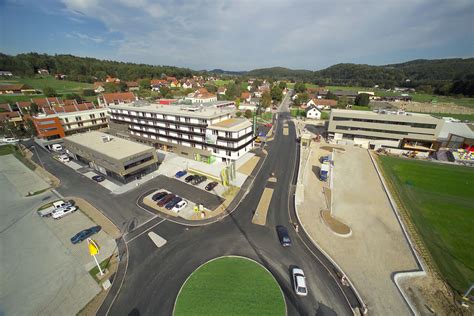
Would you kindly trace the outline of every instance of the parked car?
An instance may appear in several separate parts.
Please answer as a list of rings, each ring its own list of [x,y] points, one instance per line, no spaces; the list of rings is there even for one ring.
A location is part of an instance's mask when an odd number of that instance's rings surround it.
[[[192,180],[192,184],[195,185],[197,185],[207,180],[207,177],[203,176],[197,176]]]
[[[321,156],[320,158],[320,162],[323,163],[327,162],[331,159],[330,158],[329,156]]]
[[[55,219],[59,219],[70,214],[71,214],[77,210],[77,207],[73,206],[69,206],[62,209],[56,211],[52,213],[52,217]]]
[[[38,211],[38,215],[39,215],[42,217],[47,217],[51,216],[53,212],[57,211],[69,206],[73,206],[75,204],[73,200],[66,201],[60,200],[52,203],[52,205],[44,209]]]
[[[70,157],[68,155],[64,154],[62,156],[61,154],[58,158],[59,161],[64,162],[68,162],[70,161]]]
[[[186,177],[184,181],[187,183],[191,182],[192,180],[196,178],[196,176],[194,175],[190,175]]]
[[[10,144],[19,142],[19,139],[13,138],[2,138],[2,142],[5,143],[10,143]]]
[[[268,127],[272,127],[273,126],[272,123],[266,123],[265,126]]]
[[[73,245],[81,242],[88,238],[89,237],[97,233],[101,230],[101,226],[95,226],[88,229],[83,230],[78,233],[75,235],[70,239]]]
[[[161,199],[158,203],[158,206],[161,207],[165,206],[168,202],[169,202],[175,197],[177,196],[173,194],[167,194],[166,196]]]
[[[218,184],[218,182],[211,182],[207,184],[205,188],[205,190],[210,191],[214,189]]]
[[[176,204],[183,200],[181,197],[177,196],[174,197],[174,198],[167,203],[165,207],[167,210],[171,210]]]
[[[180,178],[186,175],[187,173],[187,171],[183,170],[182,171],[178,171],[175,175],[176,178]]]
[[[52,144],[54,145],[50,145],[52,146],[50,147],[52,151],[58,152],[63,150],[63,149],[62,145],[58,144]]]
[[[157,193],[156,193],[152,196],[152,200],[154,201],[158,201],[160,200],[168,194],[168,192],[162,191]]]
[[[306,296],[308,292],[306,283],[306,279],[303,270],[299,268],[296,267],[292,269],[292,276],[294,288],[296,294],[302,296]]]
[[[184,200],[182,200],[176,204],[172,209],[172,211],[176,212],[177,213],[181,211],[183,209],[188,205],[188,202]]]
[[[287,228],[284,226],[278,225],[277,227],[276,225],[277,234],[280,242],[282,246],[287,247],[292,245]]]
[[[101,175],[95,175],[97,176],[93,176],[92,179],[97,182],[101,182],[105,180],[105,177]]]

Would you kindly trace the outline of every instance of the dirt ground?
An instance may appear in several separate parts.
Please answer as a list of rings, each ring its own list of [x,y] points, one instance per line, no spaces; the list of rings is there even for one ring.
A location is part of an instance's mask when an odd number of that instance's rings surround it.
[[[443,113],[450,114],[448,113],[457,114],[474,114],[474,109],[472,108],[461,106],[455,104],[449,103],[441,103],[433,104],[429,103],[413,102],[390,102],[391,105],[397,108],[403,109],[406,111],[416,112],[433,113]]]

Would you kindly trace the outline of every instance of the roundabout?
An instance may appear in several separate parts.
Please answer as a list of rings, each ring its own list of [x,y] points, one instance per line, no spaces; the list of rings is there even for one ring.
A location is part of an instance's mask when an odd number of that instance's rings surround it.
[[[176,300],[173,314],[177,316],[186,315],[227,315],[231,314],[238,315],[258,314],[263,315],[286,315],[286,307],[283,293],[273,275],[259,263],[247,258],[230,256],[232,257],[222,257],[211,260],[202,265],[192,273],[183,285]]]

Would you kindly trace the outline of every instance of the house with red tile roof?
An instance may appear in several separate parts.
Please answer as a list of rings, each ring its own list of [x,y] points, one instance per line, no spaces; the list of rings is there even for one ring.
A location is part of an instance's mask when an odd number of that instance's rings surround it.
[[[101,93],[105,91],[105,86],[104,88],[105,83],[101,82],[94,82],[94,92],[99,93]]]
[[[191,103],[204,103],[213,102],[217,101],[217,97],[216,95],[211,93],[205,88],[201,88],[192,93],[191,93],[187,95],[189,96],[185,97],[185,100],[191,101]]]
[[[132,92],[118,92],[116,93],[105,93],[98,97],[98,101],[101,106],[107,107],[112,104],[121,104],[130,103],[138,99],[136,97]]]
[[[138,82],[132,81],[128,81],[130,82],[126,82],[126,84],[129,92],[130,91],[137,91],[139,90],[139,86]]]
[[[108,75],[105,82],[108,83],[120,83],[120,79],[109,76]]]
[[[61,98],[55,97],[50,97],[48,98],[33,98],[32,97],[31,102],[37,104],[39,108],[50,108],[54,106],[63,106],[64,104],[63,100]]]
[[[3,111],[0,110],[0,114],[2,112],[11,112],[13,111],[10,105],[11,104],[5,103],[1,104],[0,105],[0,109],[3,109]]]
[[[328,99],[323,99],[313,98],[307,102],[305,107],[314,106],[318,109],[320,110],[327,109],[331,109],[329,108],[334,107],[337,105],[337,101],[336,100]]]
[[[241,100],[246,102],[250,102],[251,96],[250,92],[242,92],[240,98]]]

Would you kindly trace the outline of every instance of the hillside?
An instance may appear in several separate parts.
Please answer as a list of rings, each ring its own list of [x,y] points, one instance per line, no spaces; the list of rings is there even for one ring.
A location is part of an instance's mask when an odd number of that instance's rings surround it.
[[[313,71],[307,70],[294,70],[282,67],[274,67],[270,68],[254,69],[244,74],[250,77],[266,77],[276,79],[282,79],[303,80],[311,80],[313,76]]]

